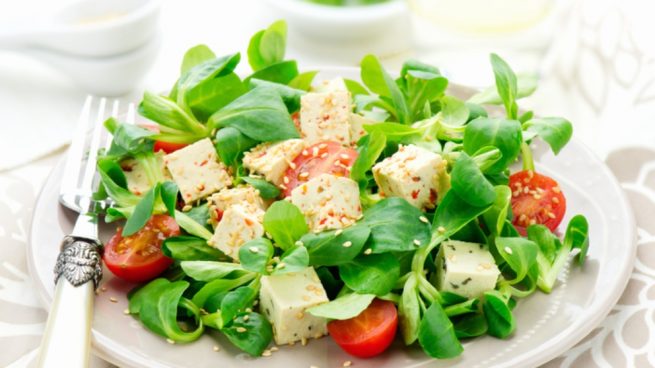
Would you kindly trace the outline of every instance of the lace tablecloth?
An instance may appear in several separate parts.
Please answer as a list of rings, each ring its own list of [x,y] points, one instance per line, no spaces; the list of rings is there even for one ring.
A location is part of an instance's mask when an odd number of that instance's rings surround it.
[[[636,215],[638,227],[638,257],[629,283],[622,297],[605,320],[576,346],[547,364],[548,367],[655,367],[655,61],[655,48],[652,39],[655,29],[648,2],[580,0],[572,7],[570,21],[559,31],[565,37],[560,37],[545,75],[543,84],[532,103],[538,113],[564,115],[576,124],[576,134],[604,157],[626,192]],[[0,172],[0,327],[0,367],[21,367],[33,365],[47,315],[41,305],[26,269],[26,250],[32,210],[41,185],[62,153],[56,152],[40,160],[11,171]],[[101,367],[109,364],[95,358],[92,366]]]

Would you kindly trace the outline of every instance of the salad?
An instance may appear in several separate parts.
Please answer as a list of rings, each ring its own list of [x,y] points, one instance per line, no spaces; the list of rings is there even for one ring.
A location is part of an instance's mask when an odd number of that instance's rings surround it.
[[[490,57],[497,84],[464,100],[448,94],[448,80],[434,67],[415,60],[405,62],[398,77],[392,77],[372,54],[361,60],[361,82],[342,78],[314,82],[317,71],[299,71],[296,61],[285,59],[286,24],[281,20],[252,36],[246,55],[253,73],[243,79],[233,71],[242,59],[239,53],[218,57],[203,44],[192,48],[184,55],[180,76],[167,96],[145,91],[138,112],[153,123],[138,126],[111,119],[104,122],[114,141],[97,162],[102,184],[95,196],[112,199],[105,220],[119,224],[115,235],[106,243],[103,259],[108,269],[121,279],[140,284],[129,295],[129,312],[148,329],[173,343],[189,343],[201,337],[206,330],[218,330],[234,345],[253,356],[270,355],[280,345],[302,343],[327,335],[352,356],[369,357],[382,353],[398,337],[408,346],[417,344],[432,358],[451,358],[463,353],[461,341],[487,334],[505,340],[516,329],[513,311],[519,300],[537,292],[550,293],[571,256],[584,263],[589,242],[587,219],[575,214],[565,227],[560,225],[566,211],[566,198],[556,180],[536,171],[529,143],[540,138],[557,154],[572,136],[571,122],[559,117],[535,117],[531,111],[520,112],[516,101],[535,90],[534,79],[516,76],[507,63],[494,53]]]

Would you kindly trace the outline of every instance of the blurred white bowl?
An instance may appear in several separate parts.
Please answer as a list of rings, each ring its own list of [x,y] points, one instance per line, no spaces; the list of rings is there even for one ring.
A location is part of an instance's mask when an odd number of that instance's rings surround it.
[[[407,21],[407,12],[405,2],[398,0],[391,0],[376,4],[356,6],[332,6],[313,3],[305,0],[266,0],[270,6],[278,12],[281,18],[286,19],[290,28],[306,37],[335,42],[346,41],[363,41],[384,36],[398,24]]]

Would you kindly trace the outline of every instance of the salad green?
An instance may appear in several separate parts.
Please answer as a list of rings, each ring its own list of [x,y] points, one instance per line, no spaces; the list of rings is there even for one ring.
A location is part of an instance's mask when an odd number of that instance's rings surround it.
[[[104,125],[115,136],[111,146],[97,163],[102,185],[96,195],[114,201],[106,216],[107,222],[124,221],[116,236],[123,240],[142,232],[154,214],[173,217],[181,232],[162,241],[161,253],[174,261],[165,274],[135,289],[129,296],[129,312],[152,332],[178,343],[194,342],[208,329],[220,331],[232,344],[251,355],[260,356],[273,341],[280,341],[279,317],[262,307],[265,291],[275,303],[274,280],[291,279],[309,269],[318,279],[323,301],[302,308],[316,322],[355,318],[379,298],[397,305],[400,335],[407,346],[417,342],[431,358],[452,358],[463,353],[462,340],[484,335],[509,338],[517,326],[513,314],[518,301],[539,290],[548,294],[573,253],[582,266],[589,244],[587,219],[582,215],[572,216],[561,239],[554,229],[555,210],[565,208],[559,186],[527,187],[535,169],[530,146],[532,139],[543,139],[557,155],[572,137],[572,123],[560,117],[534,117],[531,112],[521,113],[516,100],[531,94],[537,86],[533,77],[517,76],[499,55],[490,55],[496,84],[465,101],[447,93],[448,81],[436,67],[414,60],[407,61],[396,78],[386,71],[376,56],[368,55],[361,60],[361,82],[341,79],[339,93],[348,95],[347,114],[363,121],[361,135],[348,142],[306,145],[284,162],[279,181],[272,178],[273,163],[253,164],[251,155],[260,146],[286,153],[285,142],[297,143],[306,138],[306,118],[314,110],[305,104],[307,96],[320,96],[328,107],[337,105],[335,91],[313,82],[318,71],[300,71],[296,61],[285,59],[287,25],[281,20],[252,36],[246,56],[253,73],[242,79],[234,70],[241,61],[240,52],[218,57],[204,44],[191,48],[184,56],[179,77],[168,96],[145,91],[138,113],[157,124],[154,130],[109,119]],[[165,169],[173,157],[154,151],[161,142],[189,147],[209,139],[218,167],[229,175],[221,190],[187,200],[188,178],[181,172]],[[476,262],[462,282],[437,280],[467,266],[450,259],[441,259],[440,247],[452,240],[475,243],[493,264]],[[410,185],[424,185],[427,170],[437,170],[424,197],[395,184],[379,169],[395,163],[408,155],[391,173],[410,171]],[[240,236],[233,254],[225,250],[229,239],[217,237],[232,217],[254,229],[251,237]],[[549,194],[553,210],[530,219],[517,201],[543,198]],[[305,204],[313,197],[302,197],[313,180],[321,180],[315,199],[331,188],[351,188],[330,196],[310,212]],[[337,224],[307,219],[341,207],[329,207],[335,201],[345,207],[354,202],[352,218],[343,215]],[[230,187],[256,194],[255,201],[245,195],[225,209],[214,197]],[[289,173],[306,178],[319,158],[329,157],[339,169],[322,168],[290,189]],[[512,165],[520,159],[527,179],[517,183]],[[188,161],[202,170],[207,161],[198,155]],[[411,170],[408,162],[419,158],[429,163]],[[487,105],[501,105],[506,112],[502,115],[486,109]],[[193,183],[196,191],[202,193],[209,181]],[[322,121],[333,119],[324,111]]]

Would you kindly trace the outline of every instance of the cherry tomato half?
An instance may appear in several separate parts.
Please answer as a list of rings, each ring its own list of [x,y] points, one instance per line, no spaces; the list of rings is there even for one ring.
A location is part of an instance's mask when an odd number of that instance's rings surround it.
[[[285,174],[284,186],[285,188],[283,193],[285,197],[290,195],[292,190],[300,184],[320,175],[326,173],[338,176],[349,176],[351,167],[359,154],[353,149],[341,146],[339,143],[332,141],[323,141],[315,144],[305,149],[293,160],[293,164],[287,170]]]
[[[144,282],[156,277],[169,267],[173,261],[162,253],[161,248],[164,239],[180,234],[180,228],[172,217],[165,215],[153,215],[145,226],[136,233],[127,237],[121,236],[122,228],[118,228],[116,233],[105,246],[103,257],[106,266],[114,275],[127,281],[136,282]]]
[[[179,143],[167,142],[156,140],[153,147],[153,152],[163,151],[168,154],[178,150],[187,146],[189,144]],[[159,133],[159,126],[155,124],[144,123],[139,126],[145,129],[152,131],[152,132]]]
[[[375,299],[364,311],[357,316],[353,318],[345,320],[334,320],[328,323],[328,330],[330,335],[341,348],[353,356],[364,358],[371,357],[380,354],[389,347],[395,336],[398,323],[398,317],[396,307],[392,302]]]
[[[156,140],[154,144],[153,149],[154,152],[163,151],[168,154],[174,152],[187,146],[189,144],[181,143],[177,143],[160,141]]]
[[[563,219],[566,209],[566,200],[557,182],[548,176],[526,170],[515,173],[510,176],[509,185],[513,193],[511,203],[514,216],[513,223],[521,235],[526,235],[526,228],[532,224],[541,224],[547,226],[552,232],[556,229]]]

